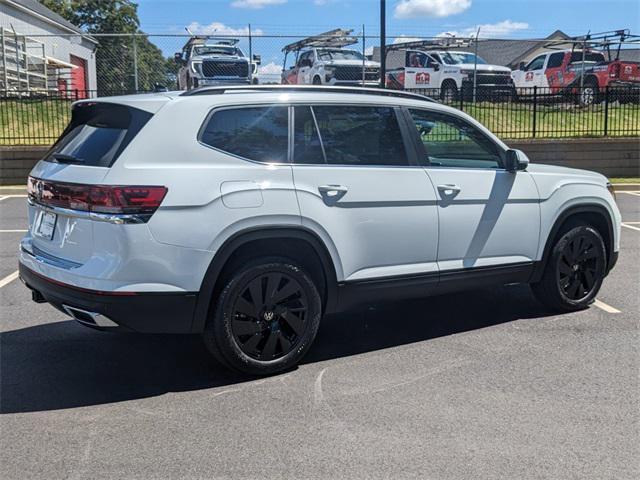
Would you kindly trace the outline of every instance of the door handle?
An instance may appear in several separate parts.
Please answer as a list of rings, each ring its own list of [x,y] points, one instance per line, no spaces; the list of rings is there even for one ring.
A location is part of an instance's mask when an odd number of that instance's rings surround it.
[[[333,204],[339,200],[348,192],[348,188],[344,186],[340,185],[323,185],[318,187],[319,192],[326,204]]]
[[[461,190],[461,189],[458,185],[452,184],[441,184],[443,185],[438,185],[437,188],[441,195],[450,196],[452,196],[458,194]]]

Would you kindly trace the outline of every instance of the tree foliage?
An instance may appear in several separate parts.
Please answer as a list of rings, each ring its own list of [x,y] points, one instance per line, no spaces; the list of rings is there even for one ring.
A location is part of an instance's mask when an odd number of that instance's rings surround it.
[[[130,0],[40,0],[44,5],[59,14],[72,23],[90,34],[139,34],[124,36],[97,36],[96,39],[99,43],[96,52],[97,83],[99,91],[116,93],[134,91],[137,69],[138,90],[152,90],[156,84],[166,85],[171,73],[167,68],[169,62],[158,47],[151,43],[139,28],[139,20],[137,12],[137,4]]]

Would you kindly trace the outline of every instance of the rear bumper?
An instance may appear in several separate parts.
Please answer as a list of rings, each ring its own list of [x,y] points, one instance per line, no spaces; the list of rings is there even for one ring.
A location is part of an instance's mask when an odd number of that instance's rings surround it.
[[[26,286],[34,292],[34,299],[42,299],[67,314],[78,313],[76,319],[85,325],[100,329],[112,329],[145,333],[190,333],[198,294],[194,292],[122,292],[118,291],[106,292],[86,289],[58,282],[35,272],[19,263],[19,276]]]

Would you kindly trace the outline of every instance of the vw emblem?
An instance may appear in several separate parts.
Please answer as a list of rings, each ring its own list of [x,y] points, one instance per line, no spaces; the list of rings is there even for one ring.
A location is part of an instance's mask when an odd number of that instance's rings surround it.
[[[274,317],[274,312],[272,311],[266,311],[265,313],[264,311],[263,317],[265,321],[272,321]]]

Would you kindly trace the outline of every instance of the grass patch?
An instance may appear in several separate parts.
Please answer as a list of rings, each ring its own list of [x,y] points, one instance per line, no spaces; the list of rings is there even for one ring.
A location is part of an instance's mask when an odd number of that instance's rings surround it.
[[[55,141],[69,122],[72,100],[58,99],[1,99],[0,104],[0,145],[48,145]]]
[[[640,178],[638,177],[613,177],[608,180],[613,184],[631,184],[635,183],[640,184]]]

